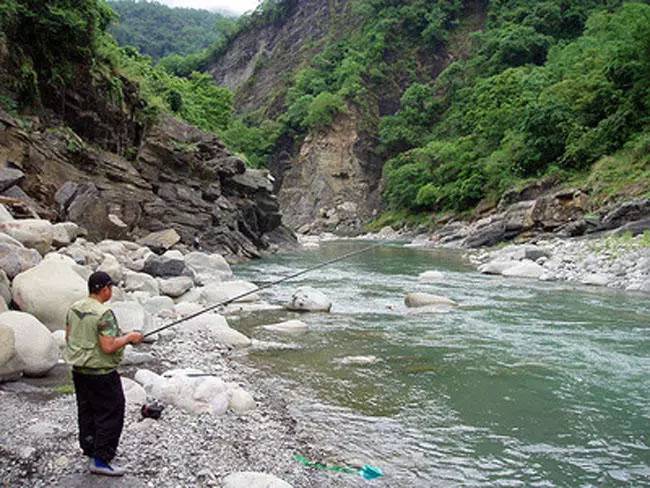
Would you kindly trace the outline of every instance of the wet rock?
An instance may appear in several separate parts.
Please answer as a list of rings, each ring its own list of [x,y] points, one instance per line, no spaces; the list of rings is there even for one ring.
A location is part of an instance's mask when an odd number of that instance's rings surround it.
[[[441,296],[424,293],[417,293],[408,293],[404,300],[406,307],[420,307],[432,305],[452,306],[456,306],[458,304],[454,300]]]
[[[8,326],[14,331],[16,357],[23,364],[25,376],[45,376],[56,364],[59,357],[59,350],[49,330],[36,318],[26,313],[10,311],[0,313],[0,323]]]
[[[322,292],[310,287],[301,287],[292,294],[286,309],[298,311],[315,312],[321,311],[324,312],[328,312],[331,310],[332,304],[331,300]]]
[[[308,331],[308,325],[300,320],[291,320],[283,322],[274,324],[264,325],[263,329],[273,332],[286,333],[300,333]]]
[[[513,267],[517,262],[512,260],[495,259],[478,267],[479,272],[486,274],[501,275],[505,270]]]

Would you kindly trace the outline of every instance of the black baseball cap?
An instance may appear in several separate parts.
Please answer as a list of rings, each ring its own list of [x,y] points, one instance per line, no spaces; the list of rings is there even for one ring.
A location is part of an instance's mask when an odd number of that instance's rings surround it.
[[[96,293],[105,287],[109,286],[114,284],[110,276],[106,273],[101,271],[97,271],[90,276],[88,280],[88,288],[90,293]]]

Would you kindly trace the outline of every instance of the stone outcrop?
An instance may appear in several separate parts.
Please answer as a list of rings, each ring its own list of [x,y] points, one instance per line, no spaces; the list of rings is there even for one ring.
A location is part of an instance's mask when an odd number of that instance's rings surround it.
[[[49,220],[68,220],[86,229],[90,240],[136,238],[145,237],[154,232],[172,230],[180,235],[180,244],[192,249],[214,251],[231,258],[257,256],[272,245],[291,243],[294,238],[282,226],[279,208],[266,172],[247,169],[241,160],[231,155],[216,137],[170,117],[163,116],[157,124],[144,131],[137,151],[132,154],[132,159],[89,145],[68,129],[55,128],[44,131],[40,128],[24,129],[10,116],[0,110],[0,168],[14,169],[25,176],[5,179],[26,195],[24,204]],[[174,236],[167,235],[158,250],[163,251]],[[99,146],[114,149],[107,141]]]

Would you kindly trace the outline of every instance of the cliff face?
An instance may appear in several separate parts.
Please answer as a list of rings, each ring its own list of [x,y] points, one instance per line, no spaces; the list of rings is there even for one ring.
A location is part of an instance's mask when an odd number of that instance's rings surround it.
[[[303,63],[318,52],[333,28],[340,19],[340,15],[349,11],[350,0],[301,0],[292,3],[287,16],[276,22],[259,26],[247,31],[243,32],[234,39],[220,58],[208,69],[218,84],[226,86],[236,93],[236,107],[241,112],[249,112],[264,106],[270,106],[271,110],[281,108],[273,104],[273,100],[279,96],[278,103],[282,103],[282,87],[287,85],[288,80]]]
[[[453,36],[448,48],[440,48],[434,53],[415,50],[408,53],[387,46],[383,56],[388,65],[397,65],[403,56],[412,59],[410,72],[397,69],[378,86],[368,80],[362,108],[350,104],[328,127],[310,133],[305,137],[283,136],[277,144],[269,165],[276,182],[281,210],[288,225],[304,232],[332,231],[345,234],[359,232],[368,221],[382,209],[382,167],[384,161],[377,157],[378,121],[381,116],[393,114],[400,109],[400,98],[415,77],[427,82],[435,78],[453,59],[464,56],[463,48],[467,41],[467,31],[480,29],[485,19],[485,1],[466,1],[463,35]],[[209,69],[216,81],[234,90],[237,111],[244,114],[255,112],[273,118],[286,109],[284,97],[296,72],[326,47],[359,31],[364,19],[355,17],[350,1],[305,0],[296,3],[281,22],[266,24],[241,32]]]
[[[0,110],[0,167],[21,170],[25,175],[18,185],[4,191],[3,195],[17,196],[41,215],[49,218],[73,221],[86,228],[92,240],[136,238],[155,231],[173,228],[180,234],[182,243],[188,247],[217,251],[232,258],[257,256],[275,242],[292,239],[282,226],[277,201],[266,173],[247,169],[242,161],[230,155],[215,137],[171,118],[166,118],[146,132],[135,161],[130,161],[116,154],[88,145],[68,128],[35,126],[25,128],[14,118]]]

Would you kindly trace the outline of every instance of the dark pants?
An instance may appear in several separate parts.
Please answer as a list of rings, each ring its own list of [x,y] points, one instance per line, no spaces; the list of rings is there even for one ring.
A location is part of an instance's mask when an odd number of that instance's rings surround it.
[[[99,458],[108,463],[115,457],[124,422],[125,402],[120,376],[116,371],[101,375],[89,375],[73,371],[73,380],[75,388],[78,411],[79,439],[80,445],[85,455]]]

